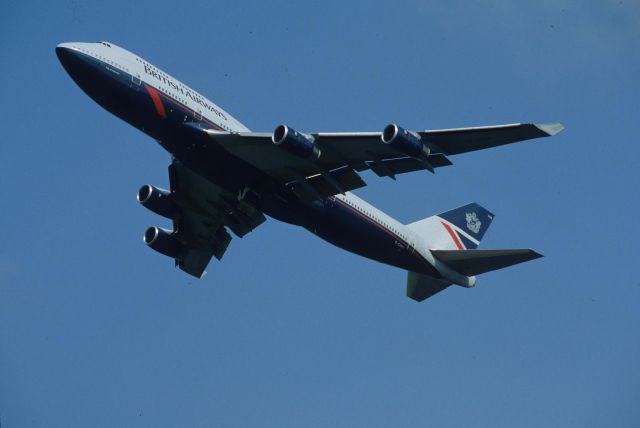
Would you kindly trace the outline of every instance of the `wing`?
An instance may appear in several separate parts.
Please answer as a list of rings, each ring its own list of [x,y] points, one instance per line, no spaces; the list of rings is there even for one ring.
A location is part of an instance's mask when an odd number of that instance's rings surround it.
[[[164,254],[174,256],[176,265],[185,272],[197,277],[203,276],[207,265],[214,255],[219,261],[223,256],[232,238],[227,228],[241,238],[266,220],[264,214],[245,200],[222,189],[187,168],[175,159],[169,167],[171,190],[169,197],[176,207],[177,214],[173,218],[173,230],[170,236],[177,244],[178,250],[173,254]]]
[[[427,143],[436,149],[448,155],[454,155],[513,143],[526,140],[544,137],[553,136],[564,129],[563,125],[559,123],[549,124],[514,124],[480,127],[436,130],[430,130],[419,133]]]
[[[203,130],[214,141],[228,151],[259,169],[277,181],[288,186],[303,199],[312,200],[355,189],[366,185],[357,173],[369,169],[379,176],[394,178],[398,174],[421,170],[433,170],[452,164],[447,156],[498,146],[524,140],[554,135],[563,128],[561,124],[512,124],[495,126],[411,132],[425,147],[424,155],[412,157],[390,144],[385,144],[382,140],[383,132],[313,133],[305,136],[319,148],[317,157],[301,157],[273,143],[272,133],[229,133],[211,130]]]

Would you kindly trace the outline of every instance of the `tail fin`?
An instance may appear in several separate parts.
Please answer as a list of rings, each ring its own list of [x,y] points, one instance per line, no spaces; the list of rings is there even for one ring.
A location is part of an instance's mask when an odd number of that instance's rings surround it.
[[[495,215],[475,202],[407,225],[407,226],[426,240],[430,248],[449,250],[476,249],[494,218]]]

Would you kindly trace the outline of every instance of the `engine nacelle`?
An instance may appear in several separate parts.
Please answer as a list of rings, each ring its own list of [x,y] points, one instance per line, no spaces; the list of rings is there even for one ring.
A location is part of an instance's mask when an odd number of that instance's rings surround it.
[[[156,227],[150,227],[145,231],[143,239],[145,243],[154,250],[162,254],[172,258],[178,258],[184,249],[183,244],[173,235],[172,231],[170,231]]]
[[[313,139],[285,125],[280,125],[273,131],[272,141],[275,145],[280,147],[292,154],[299,157],[307,159],[318,160],[321,154],[320,150]]]
[[[395,124],[390,124],[384,128],[382,135],[382,142],[391,146],[395,149],[404,154],[413,158],[420,159],[425,159],[429,156],[430,152],[429,148],[421,141],[420,137],[402,128]]]
[[[171,219],[176,219],[180,211],[179,206],[175,203],[171,197],[171,193],[167,190],[161,189],[151,185],[147,184],[138,189],[137,200],[146,208],[164,217]]]

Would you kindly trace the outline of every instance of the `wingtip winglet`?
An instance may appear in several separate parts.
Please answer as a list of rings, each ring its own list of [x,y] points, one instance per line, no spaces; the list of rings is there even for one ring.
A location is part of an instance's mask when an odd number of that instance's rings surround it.
[[[547,123],[545,124],[536,124],[535,126],[549,136],[553,136],[557,134],[563,130],[565,126],[561,123]]]
[[[534,259],[543,258],[544,256],[544,255],[533,249],[529,249],[533,257],[532,260]]]

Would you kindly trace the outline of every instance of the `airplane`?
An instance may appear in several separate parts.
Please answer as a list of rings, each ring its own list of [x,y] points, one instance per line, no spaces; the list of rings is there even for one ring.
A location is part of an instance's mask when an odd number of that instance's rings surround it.
[[[430,171],[451,165],[450,156],[536,138],[552,136],[564,129],[561,123],[533,124],[513,124],[452,129],[411,131],[391,123],[380,132],[299,132],[288,125],[278,125],[272,133],[253,132],[223,109],[196,91],[140,57],[112,43],[102,41],[94,43],[74,42],[58,44],[55,51],[66,72],[85,93],[103,108],[155,139],[172,157],[168,168],[170,190],[147,184],[138,189],[137,199],[146,208],[172,221],[173,228],[148,227],[143,236],[144,242],[155,251],[174,259],[175,266],[200,279],[212,257],[222,258],[232,238],[230,232],[241,238],[264,222],[267,216],[303,228],[342,249],[407,271],[407,296],[420,302],[454,284],[468,288],[475,286],[477,275],[542,257],[532,249],[482,250],[477,249],[495,214],[474,202],[409,224],[403,224],[356,196],[352,191],[366,185],[359,173],[370,170],[378,176],[396,179],[397,175],[417,171]]]

